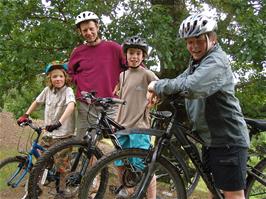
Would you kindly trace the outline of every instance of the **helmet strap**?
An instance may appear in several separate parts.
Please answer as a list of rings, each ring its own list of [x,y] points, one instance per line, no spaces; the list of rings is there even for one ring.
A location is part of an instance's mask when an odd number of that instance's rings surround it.
[[[210,40],[208,34],[205,34],[206,42],[206,51],[207,53],[210,47]]]
[[[206,45],[207,43],[206,50],[206,54],[215,44],[215,42],[212,42],[209,38],[208,34],[207,33],[205,34],[206,40]]]

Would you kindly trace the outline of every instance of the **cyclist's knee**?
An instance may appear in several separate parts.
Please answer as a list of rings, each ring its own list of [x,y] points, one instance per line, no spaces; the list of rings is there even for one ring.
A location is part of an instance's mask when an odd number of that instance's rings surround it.
[[[225,199],[245,199],[244,190],[239,190],[241,191],[223,191],[223,192]]]

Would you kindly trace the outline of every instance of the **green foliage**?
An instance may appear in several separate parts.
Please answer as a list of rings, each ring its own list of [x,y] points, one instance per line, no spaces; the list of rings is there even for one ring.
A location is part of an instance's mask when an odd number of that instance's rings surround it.
[[[38,75],[35,79],[34,84],[32,84],[29,82],[25,81],[19,92],[16,88],[11,88],[8,93],[6,93],[3,97],[3,98],[5,102],[4,106],[4,110],[9,110],[7,111],[13,112],[14,116],[17,118],[22,115],[27,111],[27,109],[44,88],[43,77]],[[31,115],[32,118],[43,118],[43,108],[41,105],[38,110],[34,111]]]
[[[40,0],[1,0],[0,5],[1,16],[0,21],[0,107],[16,113],[26,109],[32,100],[41,89],[37,88],[38,82],[36,76],[42,72],[45,65],[53,60],[64,60],[68,58],[73,48],[82,41],[75,29],[74,21],[76,15],[82,11],[89,10],[93,11],[101,17],[101,32],[103,38],[110,39],[121,43],[126,37],[138,34],[146,38],[152,49],[149,59],[146,63],[148,67],[160,64],[160,77],[174,77],[181,73],[187,66],[189,56],[183,40],[178,39],[177,35],[180,23],[191,11],[203,9],[203,3],[207,3],[211,8],[215,8],[219,17],[219,40],[223,48],[229,55],[233,62],[233,70],[237,73],[249,74],[251,69],[256,78],[242,79],[239,83],[238,95],[246,115],[254,117],[265,117],[265,75],[255,76],[263,72],[263,61],[265,66],[266,33],[265,22],[265,1],[241,0],[223,1],[215,0],[201,1],[203,0],[171,1],[174,5],[158,3],[162,1],[128,0],[110,0],[106,1],[98,0],[73,0],[69,1],[53,0],[50,7],[45,7]],[[108,17],[112,22],[104,23],[104,17]],[[24,88],[31,87],[30,92]],[[13,102],[16,97],[17,103]]]
[[[265,119],[266,117],[266,79],[264,75],[255,74],[254,76],[249,77],[249,81],[242,80],[242,83],[237,90],[238,90],[237,95],[241,103],[242,108],[243,112],[246,117],[255,118],[260,118]]]
[[[266,132],[261,132],[260,134],[252,137],[250,149],[250,163],[253,165],[257,164],[261,159],[265,157],[266,143]]]

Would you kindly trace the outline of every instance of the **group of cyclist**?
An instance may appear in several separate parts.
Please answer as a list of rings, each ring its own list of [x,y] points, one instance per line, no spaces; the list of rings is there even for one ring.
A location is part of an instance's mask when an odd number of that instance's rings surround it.
[[[46,70],[48,85],[31,105],[24,115],[18,119],[18,125],[26,121],[39,104],[45,104],[45,113],[44,118],[47,132],[43,135],[43,143],[50,146],[56,142],[73,136],[74,129],[76,125],[76,136],[83,138],[88,127],[87,115],[89,115],[91,126],[96,122],[97,108],[93,109],[81,98],[81,91],[97,91],[97,97],[119,97],[127,101],[127,105],[112,108],[107,113],[127,128],[150,128],[149,113],[148,109],[157,102],[157,98],[180,92],[185,98],[185,103],[188,116],[193,126],[193,130],[199,134],[206,144],[202,149],[205,165],[212,174],[216,186],[223,191],[225,198],[230,199],[244,199],[247,153],[249,142],[248,130],[238,101],[234,94],[234,87],[233,76],[229,61],[225,53],[219,45],[216,33],[217,23],[213,18],[202,13],[192,15],[186,18],[181,24],[179,30],[180,37],[185,39],[186,45],[191,57],[188,68],[180,75],[173,79],[165,79],[159,80],[154,73],[146,68],[143,62],[148,54],[148,45],[145,39],[138,36],[133,36],[125,40],[121,48],[117,42],[102,40],[99,35],[99,18],[94,12],[86,11],[79,14],[76,18],[75,24],[79,33],[84,39],[84,43],[75,48],[71,54],[68,64],[54,63],[47,65]],[[135,135],[122,135],[118,138],[124,148],[135,147],[146,148],[150,146],[150,138],[146,135],[137,134]],[[64,177],[67,172],[66,154],[62,153],[55,163],[59,165],[60,179],[60,184],[58,193],[55,198],[69,198],[64,185]],[[148,189],[147,198],[156,199],[156,178],[154,177]],[[130,190],[123,190],[116,198],[125,198],[130,194]],[[70,84],[70,78],[76,90],[75,96]],[[77,116],[75,122],[74,114],[75,105],[77,110]],[[117,164],[119,170],[123,170],[123,165]]]

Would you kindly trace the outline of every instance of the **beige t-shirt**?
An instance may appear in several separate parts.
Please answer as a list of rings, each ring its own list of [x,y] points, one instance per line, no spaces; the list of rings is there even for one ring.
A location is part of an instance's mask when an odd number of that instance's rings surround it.
[[[64,112],[68,104],[68,103],[72,102],[76,103],[75,98],[75,96],[72,88],[65,86],[60,89],[51,89],[48,87],[44,88],[44,89],[36,99],[37,104],[38,103],[45,104],[45,108],[44,119],[45,125],[49,125],[54,124],[59,121],[60,118]],[[54,138],[62,138],[67,137],[71,135],[73,135],[74,131],[75,124],[74,111],[62,124],[62,126],[57,130],[55,130],[50,133],[51,132],[46,132],[45,136],[46,135],[52,136]]]
[[[126,105],[120,105],[119,107],[118,114],[116,119],[118,123],[127,128],[150,128],[150,122],[149,111],[147,107],[147,97],[146,99],[147,88],[150,82],[159,78],[151,71],[142,67],[137,68],[129,68],[123,75],[123,71],[120,75],[119,82],[120,80],[119,87],[120,87],[121,99],[124,99],[126,101]]]

